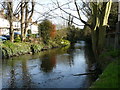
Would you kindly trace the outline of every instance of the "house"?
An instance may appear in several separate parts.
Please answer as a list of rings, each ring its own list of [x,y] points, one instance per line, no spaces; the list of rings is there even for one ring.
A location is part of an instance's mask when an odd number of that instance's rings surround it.
[[[9,22],[5,17],[4,11],[2,9],[0,12],[0,35],[9,35],[9,29],[10,27]],[[13,26],[14,32],[21,32],[20,29],[21,29],[21,25],[20,20],[14,17],[13,20]],[[30,24],[29,22],[28,30],[29,29],[30,29],[32,34],[38,34],[38,25],[36,23],[32,23],[32,19]]]
[[[9,34],[9,24],[8,20],[5,19],[4,12],[2,9],[0,12],[0,35]]]
[[[38,34],[38,24],[36,23],[31,23],[33,24],[29,23],[28,29],[30,29],[32,34]]]

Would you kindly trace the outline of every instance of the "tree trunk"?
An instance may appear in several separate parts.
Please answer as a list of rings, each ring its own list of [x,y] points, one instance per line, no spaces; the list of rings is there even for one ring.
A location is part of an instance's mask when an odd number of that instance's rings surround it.
[[[112,3],[111,0],[110,2],[106,2],[106,4],[104,1],[103,5],[99,3],[96,3],[96,5],[92,4],[94,3],[91,4],[92,8],[92,17],[93,21],[92,26],[93,26],[92,33],[92,43],[93,51],[95,55],[95,57],[99,57],[99,56],[102,52],[104,48],[105,42],[106,31],[106,27],[108,22],[108,19]],[[102,9],[102,13],[101,11]]]
[[[97,49],[98,45],[98,32],[96,30],[92,30],[91,32],[92,36],[91,34],[92,42],[92,47],[95,57],[96,60],[98,57],[98,47]]]
[[[25,6],[26,4],[25,9],[25,23],[24,34],[25,39],[27,34],[28,28],[28,2],[25,2]]]
[[[23,4],[24,4],[22,0],[21,5],[21,41],[23,42],[25,38],[24,35],[24,9]]]
[[[13,3],[12,2],[8,2],[7,4],[8,10],[8,18],[10,26],[9,30],[10,40],[12,42],[14,42],[14,36],[13,23]]]
[[[98,48],[98,54],[100,54],[103,50],[105,46],[105,41],[106,37],[105,39],[106,33],[106,26],[100,26],[99,29],[99,35]]]
[[[14,42],[14,33],[13,26],[13,22],[11,18],[10,25],[10,41],[13,42]]]
[[[25,8],[23,6],[22,4],[21,6],[21,30],[22,38],[21,36],[23,42],[26,38],[26,37],[28,30],[28,25],[30,22],[30,21],[32,18],[34,10],[35,4],[34,0],[32,0],[31,5],[32,3],[31,14],[28,10],[29,6],[28,8],[29,3],[28,5],[29,1],[23,2],[25,5],[24,4]],[[25,21],[24,18],[24,10],[25,9]],[[30,13],[30,14],[29,15],[29,13]],[[28,16],[29,16],[29,17],[28,18]]]

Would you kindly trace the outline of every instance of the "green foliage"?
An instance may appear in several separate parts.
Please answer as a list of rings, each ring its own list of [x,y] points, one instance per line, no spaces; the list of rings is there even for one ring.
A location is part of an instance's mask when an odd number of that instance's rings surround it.
[[[65,46],[70,45],[70,42],[67,40],[62,39],[58,40],[54,39],[50,39],[52,40],[49,40],[48,44],[39,43],[41,44],[35,43],[13,43],[9,41],[5,41],[2,45],[2,57],[4,58],[8,58],[14,56],[16,56],[28,53],[32,51],[34,53],[40,52],[42,49],[49,49],[58,47],[62,47]]]
[[[45,20],[39,24],[38,28],[39,30],[39,35],[44,39],[42,40],[46,43],[48,43],[48,42],[50,38],[50,33],[53,28],[53,26],[52,22],[46,19],[47,20]]]
[[[38,44],[32,44],[31,47],[32,52],[35,53],[40,52],[43,47],[42,45]]]
[[[100,75],[99,79],[90,87],[92,88],[118,88],[119,85],[118,80],[119,80],[118,77],[118,71],[120,67],[118,62],[120,61],[120,57],[119,59],[115,61],[108,65],[106,69],[104,71],[102,75]]]
[[[3,58],[7,58],[12,56],[16,56],[30,52],[31,52],[30,45],[26,43],[13,43],[9,41],[8,41],[4,42],[4,44],[2,46],[2,52]]]
[[[84,34],[83,35],[83,30],[75,27],[76,26],[73,26],[65,28],[58,30],[57,29],[57,34],[55,38],[55,39],[59,41],[60,39],[64,39],[69,41],[72,42],[76,42],[78,40],[82,39]]]
[[[37,34],[31,34],[31,36],[30,34],[31,38],[36,38]]]
[[[111,56],[113,58],[118,57],[120,54],[120,50],[111,50],[109,51],[104,53],[99,56],[104,58],[106,58],[104,57]]]
[[[77,42],[75,41],[79,40],[83,38],[83,30],[78,28],[75,28],[75,26],[70,26],[72,27],[68,27],[67,30],[67,40],[69,40],[71,42]]]
[[[53,39],[55,40],[49,40],[49,47],[53,48],[60,47],[60,46],[57,42],[57,40]]]
[[[19,35],[18,34],[14,40],[14,42],[21,42],[21,39]]]
[[[60,43],[63,47],[64,46],[70,45],[70,41],[62,39],[61,38]]]
[[[7,46],[3,44],[2,47],[2,57],[4,58],[9,57],[13,55],[12,52],[12,50]]]
[[[31,29],[28,29],[28,34],[32,34]]]
[[[57,30],[57,34],[55,38],[57,39],[55,40],[66,39],[67,39],[67,32],[68,34],[67,28],[65,28],[63,29]]]
[[[50,42],[48,44],[44,46],[44,49],[48,49],[52,48],[63,47],[71,44],[70,43],[68,40],[62,39],[58,39],[60,40],[54,39],[55,40],[52,39],[48,41]]]

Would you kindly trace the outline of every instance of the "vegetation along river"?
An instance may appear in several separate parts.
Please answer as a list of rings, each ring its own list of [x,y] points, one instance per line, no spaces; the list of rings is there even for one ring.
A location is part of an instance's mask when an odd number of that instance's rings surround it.
[[[5,88],[85,88],[89,87],[94,80],[95,80],[95,76],[93,75],[86,75],[74,76],[74,74],[80,74],[84,73],[89,72],[89,69],[94,62],[94,59],[91,48],[88,48],[90,47],[86,45],[84,41],[79,41],[69,47],[67,47],[59,48],[45,51],[32,55],[23,55],[18,57],[14,57],[9,59],[3,60],[2,65],[2,87]]]

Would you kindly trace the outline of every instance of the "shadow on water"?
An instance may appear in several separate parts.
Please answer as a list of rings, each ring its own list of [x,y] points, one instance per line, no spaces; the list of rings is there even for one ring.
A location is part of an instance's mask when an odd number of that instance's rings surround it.
[[[96,76],[89,75],[75,76],[73,76],[73,74],[82,73],[88,72],[93,63],[95,62],[93,54],[90,49],[91,49],[90,47],[86,45],[84,41],[79,41],[79,42],[72,44],[69,48],[68,46],[66,47],[56,49],[45,51],[32,55],[24,55],[17,57],[11,58],[3,61],[2,68],[3,66],[3,76],[2,87],[5,88],[85,88],[89,87],[94,80],[94,78],[92,78]]]

